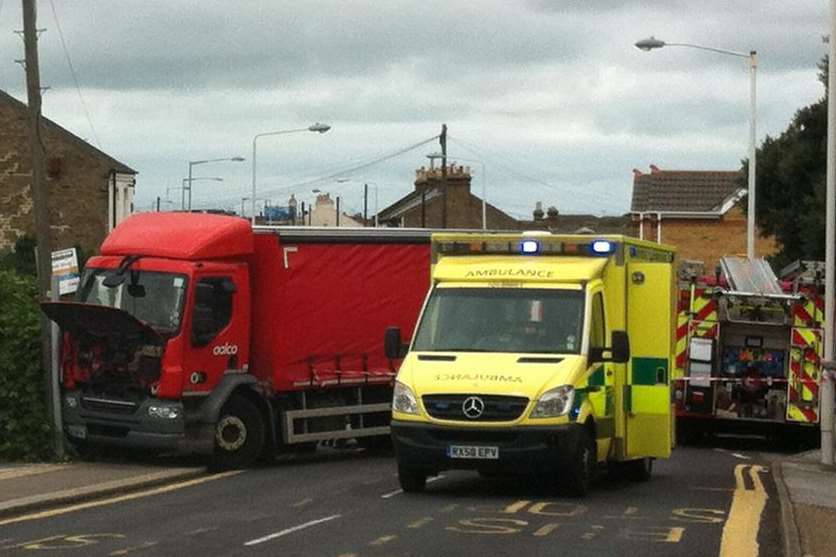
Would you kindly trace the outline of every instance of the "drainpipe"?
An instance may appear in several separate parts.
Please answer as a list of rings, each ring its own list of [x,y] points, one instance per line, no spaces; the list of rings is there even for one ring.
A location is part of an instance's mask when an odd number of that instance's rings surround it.
[[[660,212],[658,213],[657,214],[657,243],[661,244],[662,242],[662,213]]]
[[[640,223],[639,230],[639,239],[642,240],[644,239],[643,228],[644,213],[639,212],[639,225]]]

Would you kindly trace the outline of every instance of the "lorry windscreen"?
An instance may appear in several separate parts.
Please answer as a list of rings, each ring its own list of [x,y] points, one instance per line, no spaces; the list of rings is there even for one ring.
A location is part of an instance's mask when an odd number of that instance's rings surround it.
[[[82,277],[78,298],[80,302],[118,308],[126,311],[138,319],[146,323],[160,333],[171,335],[179,330],[181,320],[187,280],[184,275],[168,273],[131,270],[127,271],[128,276],[125,281],[115,287],[109,287],[103,284],[104,279],[114,270],[106,269],[86,269]]]
[[[584,292],[579,290],[488,288],[435,288],[429,299],[416,335],[413,351],[457,351],[535,353],[579,353],[581,344],[584,303]]]

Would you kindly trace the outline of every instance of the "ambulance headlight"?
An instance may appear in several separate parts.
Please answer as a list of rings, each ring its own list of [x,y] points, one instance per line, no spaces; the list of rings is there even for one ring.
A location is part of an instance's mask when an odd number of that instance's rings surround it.
[[[568,384],[548,391],[540,397],[530,415],[531,418],[548,418],[561,416],[567,414],[572,407],[574,396],[574,388]]]
[[[414,394],[410,388],[404,384],[398,381],[395,381],[392,406],[393,411],[406,414],[418,414],[418,405]]]

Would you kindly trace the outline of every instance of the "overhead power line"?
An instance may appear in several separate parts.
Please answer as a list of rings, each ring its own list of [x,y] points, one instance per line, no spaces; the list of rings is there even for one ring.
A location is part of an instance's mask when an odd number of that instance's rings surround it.
[[[77,76],[73,65],[69,53],[53,0],[50,0],[50,4],[67,63],[81,104],[83,109],[94,140],[98,148],[102,150],[102,147],[93,124],[91,116],[83,97]]]

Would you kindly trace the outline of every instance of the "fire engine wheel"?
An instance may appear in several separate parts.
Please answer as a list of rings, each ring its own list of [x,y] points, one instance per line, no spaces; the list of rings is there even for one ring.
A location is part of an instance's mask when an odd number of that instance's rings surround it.
[[[403,466],[398,466],[398,478],[400,486],[405,493],[411,493],[423,491],[426,485],[427,476],[423,471]]]
[[[254,463],[263,451],[265,442],[265,426],[261,414],[256,406],[245,397],[238,395],[234,395],[223,405],[215,429],[215,446],[211,461],[211,469],[216,470],[226,470],[246,467]]]
[[[586,495],[593,481],[597,465],[596,444],[586,429],[582,429],[578,434],[573,455],[564,468],[558,486],[564,493],[572,497],[582,497]]]
[[[653,459],[651,458],[644,458],[624,463],[625,467],[626,477],[630,480],[636,482],[645,482],[650,480],[652,475]]]

